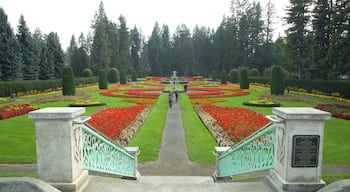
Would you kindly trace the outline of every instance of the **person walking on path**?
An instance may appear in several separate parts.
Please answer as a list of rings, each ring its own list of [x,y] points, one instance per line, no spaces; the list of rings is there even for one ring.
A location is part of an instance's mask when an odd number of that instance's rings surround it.
[[[169,102],[169,107],[172,108],[173,97],[172,92],[169,92],[168,98]]]
[[[178,91],[176,89],[175,92],[176,103],[178,103]]]

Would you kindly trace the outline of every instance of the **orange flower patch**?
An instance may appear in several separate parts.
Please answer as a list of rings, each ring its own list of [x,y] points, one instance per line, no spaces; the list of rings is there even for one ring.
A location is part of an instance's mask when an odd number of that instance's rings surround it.
[[[155,99],[151,99],[135,98],[125,98],[121,101],[125,102],[129,102],[136,103],[140,105],[151,105],[156,104],[157,100]]]
[[[222,102],[227,101],[227,99],[221,98],[212,98],[208,99],[191,99],[191,103],[194,105],[211,105],[218,102]]]

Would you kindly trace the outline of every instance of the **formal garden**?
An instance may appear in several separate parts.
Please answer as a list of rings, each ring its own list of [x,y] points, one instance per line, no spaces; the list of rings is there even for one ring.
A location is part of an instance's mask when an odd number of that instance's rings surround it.
[[[183,77],[178,80],[183,83],[177,85],[176,89],[180,92],[179,101],[182,113],[188,156],[191,161],[206,165],[215,165],[215,157],[212,153],[214,146],[229,146],[240,141],[261,127],[267,124],[269,120],[264,115],[272,115],[272,107],[278,106],[285,107],[314,107],[332,113],[332,119],[325,122],[325,133],[323,157],[323,166],[327,168],[337,168],[338,172],[324,172],[322,178],[328,183],[339,179],[350,178],[350,173],[346,171],[350,166],[350,130],[350,100],[342,98],[337,95],[325,95],[315,90],[311,93],[298,89],[285,90],[284,95],[276,96],[271,95],[269,85],[258,83],[250,83],[247,88],[243,88],[239,85],[222,83],[214,81],[208,81],[199,76],[187,78]],[[53,107],[86,107],[86,114],[92,117],[89,123],[112,140],[123,146],[139,146],[141,151],[139,158],[139,163],[154,161],[158,158],[159,150],[168,107],[168,98],[166,93],[172,90],[172,85],[167,83],[170,78],[154,77],[148,77],[138,81],[122,84],[109,84],[102,89],[98,84],[94,83],[76,87],[74,96],[62,96],[62,90],[58,89],[41,92],[17,93],[17,98],[0,97],[0,141],[0,164],[36,164],[35,132],[33,119],[28,118],[27,113],[40,108]],[[19,176],[15,173],[0,173],[0,176]],[[213,120],[218,123],[213,126],[209,126],[209,122]],[[187,92],[183,91],[186,84]],[[28,175],[36,177],[38,175]]]

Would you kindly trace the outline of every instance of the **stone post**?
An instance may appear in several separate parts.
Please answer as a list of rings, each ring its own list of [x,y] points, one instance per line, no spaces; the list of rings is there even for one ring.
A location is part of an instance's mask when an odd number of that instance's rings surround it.
[[[215,147],[215,150],[213,152],[216,157],[216,171],[219,171],[219,165],[218,160],[219,162],[219,156],[224,153],[231,148],[229,147]],[[231,177],[218,177],[218,173],[216,172],[212,175],[215,182],[219,182],[232,181]]]
[[[127,178],[130,179],[138,180],[140,176],[140,174],[137,169],[138,165],[138,156],[140,153],[139,147],[125,147],[126,150],[135,157],[135,178]]]
[[[270,171],[269,178],[270,183],[279,191],[290,192],[309,192],[316,191],[326,185],[321,179],[321,175],[323,151],[324,129],[324,121],[330,119],[331,117],[330,113],[312,108],[286,108],[276,107],[271,111],[277,116],[276,143],[277,141],[276,161],[275,168]]]
[[[37,164],[39,179],[44,181],[64,192],[72,192],[81,191],[89,182],[88,171],[83,170],[82,139],[82,133],[81,126],[76,122],[81,122],[79,115],[85,113],[85,108],[75,108],[63,107],[61,108],[46,108],[34,111],[29,113],[29,118],[35,119],[36,140]]]

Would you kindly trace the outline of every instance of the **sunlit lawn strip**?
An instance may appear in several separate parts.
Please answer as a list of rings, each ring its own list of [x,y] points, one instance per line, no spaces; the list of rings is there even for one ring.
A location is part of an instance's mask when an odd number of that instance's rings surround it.
[[[215,165],[215,156],[211,152],[214,148],[214,147],[218,146],[214,139],[201,121],[196,113],[193,108],[187,95],[181,95],[179,99],[182,114],[183,124],[185,131],[185,137],[187,149],[188,156],[191,161],[207,165]]]
[[[138,131],[134,136],[128,146],[138,146],[141,152],[138,158],[138,162],[142,163],[150,161],[154,161],[158,159],[159,151],[161,143],[162,135],[165,124],[166,117],[168,108],[168,98],[166,94],[163,94],[158,98],[158,102],[154,106],[150,114],[145,121]]]

